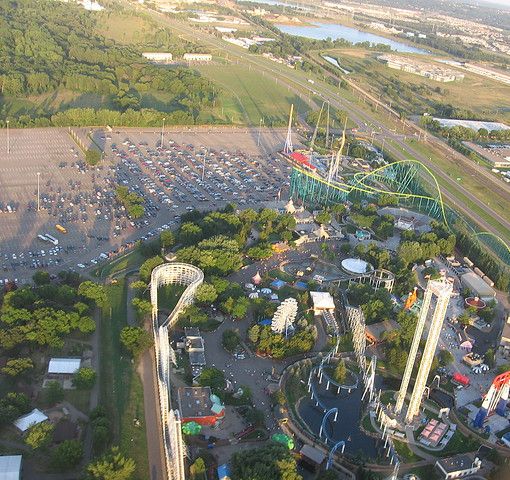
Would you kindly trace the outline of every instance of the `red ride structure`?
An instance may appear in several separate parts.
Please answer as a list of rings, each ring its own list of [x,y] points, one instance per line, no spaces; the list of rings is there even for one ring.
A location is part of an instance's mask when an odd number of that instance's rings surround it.
[[[481,407],[473,423],[474,426],[478,428],[482,428],[486,418],[495,412],[501,416],[505,416],[507,407],[510,387],[510,371],[509,371],[497,376],[494,380],[484,399]]]

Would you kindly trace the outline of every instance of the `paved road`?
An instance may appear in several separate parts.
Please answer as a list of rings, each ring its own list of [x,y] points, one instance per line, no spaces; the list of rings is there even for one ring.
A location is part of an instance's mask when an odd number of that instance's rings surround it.
[[[399,135],[387,128],[383,122],[376,119],[355,104],[340,96],[333,87],[324,83],[318,82],[311,86],[296,72],[288,73],[282,67],[259,56],[247,54],[204,32],[192,27],[185,23],[173,20],[155,11],[149,11],[157,20],[163,23],[170,24],[172,28],[218,50],[227,51],[231,58],[236,58],[248,64],[254,65],[262,73],[266,72],[290,85],[296,85],[309,92],[315,92],[325,100],[327,99],[333,106],[347,110],[352,120],[360,125],[360,131],[372,132],[374,128],[378,129],[385,138],[393,140],[399,145],[402,151],[390,146],[386,147],[400,160],[414,157],[430,168],[435,174],[439,176],[449,185],[460,192],[498,221],[510,231],[510,222],[495,212],[491,208],[445,172],[441,170],[427,157],[421,154],[405,143]],[[470,210],[468,206],[456,199],[455,195],[443,190],[444,197],[463,213],[489,232],[500,235],[499,231]],[[495,195],[501,194],[504,201],[510,201],[510,187],[491,176],[488,172],[484,172],[484,182]],[[434,143],[440,143],[443,149],[449,149],[450,155],[455,155],[455,159],[462,162],[462,166],[466,169],[466,174],[481,175],[483,168],[475,164],[445,145],[438,139],[434,139]]]

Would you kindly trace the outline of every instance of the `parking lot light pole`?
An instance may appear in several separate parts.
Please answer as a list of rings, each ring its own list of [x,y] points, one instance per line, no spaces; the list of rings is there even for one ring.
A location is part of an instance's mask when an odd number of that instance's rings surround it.
[[[10,151],[10,143],[9,126],[9,120],[6,120],[7,132],[7,152],[9,155]]]
[[[40,209],[40,172],[37,172],[37,210],[39,213]]]
[[[160,146],[163,147],[163,142],[164,130],[165,122],[166,118],[164,116],[162,122],[161,137]]]

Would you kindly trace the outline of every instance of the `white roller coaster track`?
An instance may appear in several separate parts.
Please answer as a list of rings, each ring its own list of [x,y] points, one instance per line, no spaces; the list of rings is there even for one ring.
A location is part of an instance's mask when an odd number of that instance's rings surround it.
[[[170,328],[175,324],[181,311],[193,302],[197,287],[203,282],[204,276],[202,270],[190,264],[178,263],[165,263],[155,268],[151,273],[150,294],[152,309],[152,322],[154,339],[157,376],[157,383],[159,396],[162,430],[161,435],[165,454],[166,480],[185,480],[184,458],[185,450],[182,438],[180,414],[178,410],[172,410],[170,392],[171,388],[170,375],[171,350],[168,333]],[[169,316],[160,325],[158,311],[158,287],[170,284],[186,285],[186,288]]]

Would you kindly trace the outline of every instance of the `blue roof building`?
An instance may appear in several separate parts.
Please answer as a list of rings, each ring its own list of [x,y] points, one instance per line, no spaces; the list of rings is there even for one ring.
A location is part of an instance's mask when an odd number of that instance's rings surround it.
[[[218,465],[217,472],[219,480],[230,480],[231,472],[230,473],[230,468],[228,464],[223,464],[219,466]]]

